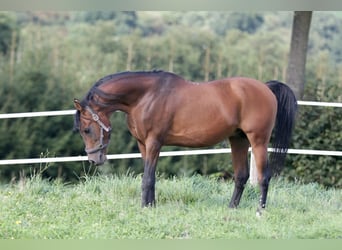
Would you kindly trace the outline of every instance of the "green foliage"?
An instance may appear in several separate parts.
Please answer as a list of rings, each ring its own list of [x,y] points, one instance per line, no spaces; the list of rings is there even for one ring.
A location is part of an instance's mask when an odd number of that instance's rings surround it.
[[[16,65],[15,73],[12,80],[6,77],[6,70],[1,82],[2,87],[0,91],[2,97],[0,101],[0,109],[2,113],[57,110],[71,108],[71,104],[65,100],[72,100],[73,96],[71,89],[67,84],[60,84],[61,79],[60,76],[54,74],[53,64],[49,63],[51,58],[49,45],[44,43],[22,48],[21,60]],[[0,156],[1,159],[50,157],[55,156],[80,154],[82,151],[76,148],[81,147],[82,142],[75,140],[72,131],[73,122],[71,117],[52,117],[48,118],[45,117],[31,119],[23,118],[19,119],[1,120],[0,127],[0,138],[2,142],[0,146],[1,151]],[[2,178],[10,179],[19,177],[19,172],[23,169],[24,173],[28,173],[38,166],[11,166],[7,167],[1,166],[1,172]],[[65,170],[63,177],[67,180],[74,178],[73,173],[74,171],[78,172],[76,165],[80,170],[83,166],[79,164],[71,164],[75,169],[70,168]],[[52,164],[50,169],[46,173],[47,176],[57,177],[58,168],[61,167],[57,164]],[[77,145],[77,147],[69,147],[73,145]],[[42,42],[37,39],[37,43]]]
[[[339,45],[342,38],[341,26],[342,24],[342,19],[337,17],[334,15],[329,15],[325,13],[321,13],[318,15],[313,15],[312,26],[317,28],[313,29],[310,35],[309,49],[315,51],[323,50],[327,50],[331,55],[334,60],[340,63],[342,62],[342,49],[340,45]]]
[[[297,118],[293,141],[291,148],[321,150],[342,151],[342,135],[341,131],[342,121],[342,115],[341,108],[304,106],[299,106],[299,112]],[[300,179],[306,182],[310,182],[314,181],[322,184],[328,187],[332,186],[342,188],[342,161],[341,157],[335,156],[319,156],[297,155],[289,155],[288,160],[288,166],[284,171],[283,175],[292,180],[296,179]],[[325,50],[314,56],[309,56],[308,60],[307,81],[304,98],[305,100],[316,101],[334,101],[340,102],[342,99],[340,88],[342,87],[340,79],[340,65],[332,63],[329,59],[329,55]]]
[[[72,13],[71,18],[73,22],[78,22],[83,23],[83,22],[92,24],[93,25],[99,22],[104,21],[111,21],[112,26],[116,27],[116,32],[122,34],[129,34],[131,30],[137,27],[137,17],[135,11],[83,11],[81,12],[76,12]]]
[[[339,108],[322,107],[304,106],[300,106],[296,127],[291,148],[310,149],[321,150],[342,151],[342,135],[341,131],[342,121],[342,113]],[[299,178],[306,182],[310,182],[314,181],[322,184],[328,186],[342,187],[342,161],[341,157],[335,156],[319,156],[297,155],[290,155],[288,162],[288,166],[292,166],[285,169],[283,175],[292,180]],[[312,87],[310,83],[307,87]]]
[[[9,12],[0,12],[0,55],[8,55],[10,51],[11,50],[15,51],[16,47],[16,43],[18,42],[17,34],[18,30],[18,27],[16,23],[16,18],[14,14]]]
[[[234,210],[226,208],[232,192],[233,182],[221,182],[200,176],[195,176],[184,178],[161,179],[157,184],[157,206],[153,208],[140,208],[141,178],[128,175],[108,177],[85,177],[82,182],[75,185],[65,185],[58,181],[49,182],[36,175],[17,184],[0,187],[0,198],[3,202],[0,208],[0,239],[7,239],[304,239],[338,239],[342,234],[341,200],[342,192],[339,188],[326,190],[317,184],[302,185],[298,183],[291,183],[281,180],[272,180],[269,195],[269,204],[261,218],[255,216],[258,193],[255,189],[247,185],[240,207]]]
[[[148,20],[156,26],[162,31],[166,29],[166,25],[183,25],[189,27],[203,28],[212,30],[216,34],[220,36],[225,36],[229,30],[237,29],[243,32],[251,33],[255,33],[262,25],[264,21],[264,17],[263,14],[254,12],[223,12],[217,11],[215,12],[168,12],[164,14],[163,19],[160,19],[159,15],[145,17],[145,20]],[[155,24],[158,23],[158,26]]]
[[[72,109],[73,97],[81,98],[100,77],[120,71],[161,69],[172,71],[190,80],[198,82],[237,75],[251,77],[266,81],[273,79],[284,81],[291,30],[292,12],[264,12],[260,13],[236,12],[126,12],[104,11],[76,12],[52,12],[0,12],[0,40],[7,55],[0,55],[0,112],[4,113]],[[82,155],[84,146],[80,136],[72,133],[73,120],[71,116],[0,120],[0,159]],[[333,101],[341,102],[342,72],[340,53],[342,46],[339,42],[341,17],[332,13],[314,12],[310,36],[310,42],[307,66],[307,82],[304,100]],[[301,107],[292,147],[333,150],[341,150],[341,111],[337,108]],[[283,174],[287,179],[302,179],[306,182],[316,181],[327,186],[341,187],[341,157],[289,155],[288,165]],[[208,175],[225,175],[231,178],[232,170],[230,155],[212,155],[208,156],[160,157],[158,171],[166,176],[187,176],[197,173]],[[114,113],[111,119],[113,128],[109,154],[139,152],[136,143],[127,130],[124,113]],[[86,172],[95,170],[89,167],[87,163],[61,163],[50,165],[45,175],[51,178],[60,178],[67,181],[75,181]],[[96,170],[105,174],[133,172],[142,173],[142,159],[112,160]],[[7,180],[18,178],[21,170],[28,174],[41,166],[0,166],[0,179]],[[166,147],[162,150],[178,150],[178,147]],[[13,43],[12,31],[17,33]],[[213,147],[222,148],[221,144]]]
[[[215,31],[219,34],[225,35],[228,29],[236,29],[249,33],[255,33],[258,29],[263,23],[263,17],[261,14],[253,13],[245,13],[237,12],[233,13],[226,18],[225,17],[225,13],[221,11],[221,16],[218,16],[216,21],[220,23],[217,24],[215,21],[212,25]]]

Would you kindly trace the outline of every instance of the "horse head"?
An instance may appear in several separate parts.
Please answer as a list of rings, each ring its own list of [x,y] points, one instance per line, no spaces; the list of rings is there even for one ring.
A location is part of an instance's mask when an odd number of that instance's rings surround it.
[[[82,104],[79,100],[75,99],[74,101],[74,105],[77,111],[75,117],[75,129],[79,131],[83,139],[85,146],[85,152],[87,153],[89,162],[90,162],[96,165],[102,165],[107,159],[106,155],[107,151],[107,147],[109,143],[110,139],[110,133],[111,131],[110,122],[107,116],[100,112],[97,112],[88,105]]]

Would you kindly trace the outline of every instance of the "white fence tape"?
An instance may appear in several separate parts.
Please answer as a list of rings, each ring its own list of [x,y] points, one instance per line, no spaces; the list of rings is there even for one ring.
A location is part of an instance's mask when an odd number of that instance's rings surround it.
[[[35,112],[15,113],[4,114],[0,114],[0,119],[22,118],[37,117],[52,116],[73,115],[75,114],[76,110],[63,110],[61,111],[51,111]],[[342,107],[342,103],[337,103],[321,102],[301,101],[297,101],[298,105],[308,106],[312,106],[333,107]]]
[[[0,114],[0,119],[20,118],[36,117],[53,116],[70,115],[74,115],[76,111],[77,110],[64,110],[60,111],[53,111],[35,112],[17,113],[4,114]]]
[[[64,162],[87,161],[87,156],[73,156],[69,157],[54,157],[40,158],[24,159],[20,159],[0,160],[0,165],[31,164],[43,163]],[[221,149],[210,149],[196,150],[174,151],[165,151],[160,153],[160,157],[173,156],[178,156],[201,155],[216,154],[231,153],[231,148],[223,148]],[[299,154],[314,155],[337,156],[342,156],[342,152],[340,151],[311,150],[297,149],[289,149],[288,152],[290,154]],[[129,153],[127,154],[115,154],[107,155],[108,160],[125,159],[141,158],[141,153]],[[274,150],[270,147],[268,150],[270,152]]]
[[[0,165],[8,165],[31,164],[36,164],[58,162],[85,161],[88,160],[86,156],[73,156],[69,157],[56,157],[42,158],[24,159],[20,159],[0,160]],[[75,110],[65,110],[61,111],[55,111],[33,112],[20,113],[0,114],[0,119],[22,118],[37,117],[52,116],[71,115],[75,115]],[[212,154],[231,153],[231,151],[228,147],[224,149],[213,149],[195,150],[177,151],[161,152],[159,156],[174,156],[197,155]],[[312,150],[298,149],[289,149],[288,152],[290,154],[302,154],[315,155],[338,156],[342,156],[342,152],[340,151]],[[315,102],[303,101],[298,101],[298,105],[322,106],[323,107],[342,107],[342,103]],[[129,154],[121,154],[107,155],[108,160],[117,159],[142,158],[140,153],[131,153]],[[255,171],[255,166],[253,166],[254,159],[251,153],[251,165],[250,169],[251,183],[256,182]],[[269,151],[273,151],[270,148]]]
[[[304,101],[297,101],[298,105],[309,106],[314,106],[331,107],[342,107],[342,103],[336,103],[324,102],[320,102]]]
[[[34,112],[18,113],[0,114],[0,119],[21,118],[37,117],[52,116],[70,115],[74,115],[76,111],[77,110],[63,110],[61,111],[52,111]],[[342,103],[337,103],[321,102],[301,101],[297,101],[298,105],[308,106],[312,106],[333,107],[342,107]]]

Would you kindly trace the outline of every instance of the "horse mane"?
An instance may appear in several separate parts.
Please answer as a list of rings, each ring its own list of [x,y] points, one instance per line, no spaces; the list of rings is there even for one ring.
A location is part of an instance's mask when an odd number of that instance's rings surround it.
[[[92,89],[98,87],[104,83],[105,83],[115,78],[117,78],[119,79],[123,77],[127,77],[131,75],[134,76],[140,74],[138,75],[145,74],[147,75],[165,73],[169,73],[162,70],[155,70],[157,69],[150,71],[126,71],[112,74],[105,76],[97,81],[93,86]]]
[[[160,74],[164,73],[173,74],[162,70],[153,70],[151,71],[126,71],[112,74],[105,76],[102,78],[101,78],[96,82],[94,84],[88,92],[85,97],[82,101],[81,104],[85,104],[85,105],[90,101],[92,100],[94,92],[95,93],[99,94],[99,91],[97,91],[98,87],[107,82],[114,79],[118,80],[122,78],[125,78],[129,76],[134,76],[144,74],[148,75],[155,74]]]
[[[90,101],[94,101],[94,94],[104,97],[108,99],[112,99],[116,97],[115,95],[110,95],[105,93],[98,89],[98,87],[105,83],[114,79],[118,80],[122,78],[125,78],[129,76],[144,75],[150,75],[154,74],[158,75],[163,74],[170,74],[175,75],[175,74],[161,70],[153,69],[155,70],[149,71],[126,71],[107,75],[101,78],[93,84],[93,85],[85,96],[81,101],[80,103],[82,107],[86,107],[89,103]],[[74,131],[78,131],[79,129],[80,115],[80,111],[77,110],[75,114],[74,121]],[[96,102],[97,105],[106,106],[108,106],[106,104],[102,103]]]

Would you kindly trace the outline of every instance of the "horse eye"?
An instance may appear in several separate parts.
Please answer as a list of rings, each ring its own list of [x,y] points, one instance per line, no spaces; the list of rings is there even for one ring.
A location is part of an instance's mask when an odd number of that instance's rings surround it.
[[[89,134],[90,132],[90,128],[85,128],[84,131],[85,134]]]

